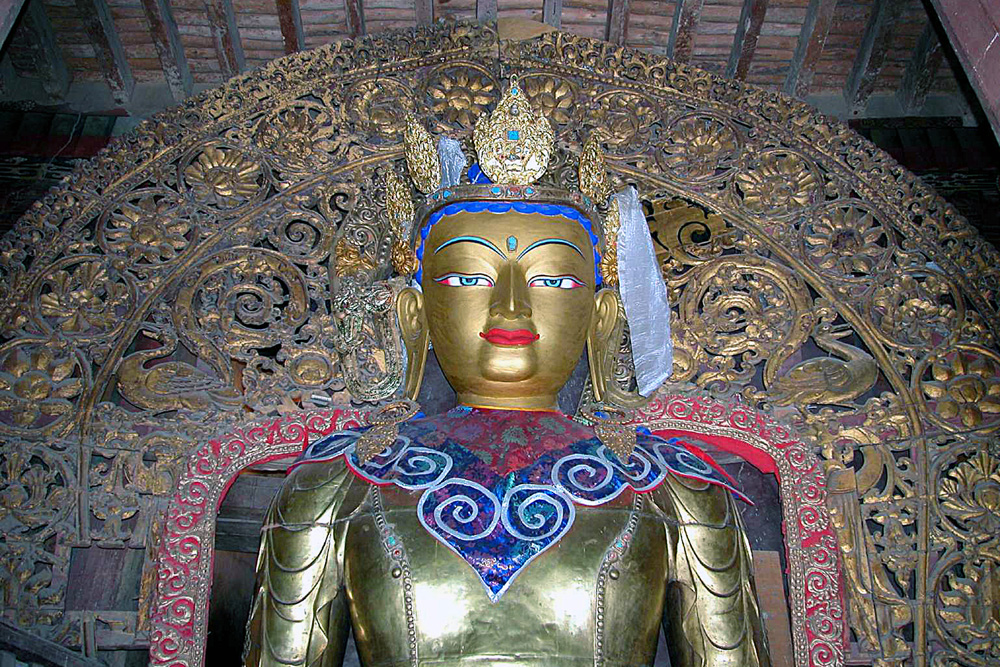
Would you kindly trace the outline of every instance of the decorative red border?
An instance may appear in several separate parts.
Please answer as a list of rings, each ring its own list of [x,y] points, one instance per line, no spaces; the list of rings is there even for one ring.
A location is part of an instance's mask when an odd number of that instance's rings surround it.
[[[826,504],[826,476],[819,459],[812,449],[783,426],[760,412],[738,403],[725,404],[707,398],[667,395],[657,395],[636,415],[634,421],[663,436],[682,436],[693,431],[715,447],[739,456],[763,472],[774,473],[779,481],[788,570],[795,665],[802,667],[839,667],[844,665],[848,628],[844,607],[844,594],[837,542]]]
[[[180,474],[177,486],[168,508],[157,557],[157,581],[151,614],[150,665],[199,666],[203,665],[214,554],[214,536],[217,511],[222,500],[239,473],[248,466],[268,461],[296,456],[313,440],[338,429],[358,427],[367,423],[363,412],[354,410],[319,410],[253,422],[241,429],[211,440],[190,456]]]
[[[679,435],[695,433],[713,445],[738,455],[765,472],[774,472],[779,478],[786,543],[795,662],[796,667],[841,667],[844,663],[845,620],[837,546],[825,502],[825,478],[818,458],[809,447],[776,422],[740,404],[726,405],[709,399],[678,396],[656,396],[634,421],[661,435]],[[216,513],[225,493],[241,471],[252,464],[295,456],[314,440],[334,430],[359,426],[366,423],[363,410],[319,410],[252,422],[245,427],[209,441],[187,459],[170,502],[158,549],[156,594],[151,613],[150,665],[197,667],[203,666],[212,573]]]

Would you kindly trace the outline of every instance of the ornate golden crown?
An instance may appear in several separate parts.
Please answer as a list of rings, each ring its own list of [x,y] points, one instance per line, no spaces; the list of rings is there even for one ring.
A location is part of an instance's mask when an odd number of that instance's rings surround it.
[[[404,132],[404,143],[409,179],[405,179],[391,168],[387,177],[387,209],[392,229],[393,244],[392,259],[394,270],[409,276],[417,270],[419,261],[414,248],[414,239],[423,223],[437,210],[454,203],[480,201],[517,202],[564,205],[576,210],[592,221],[592,229],[600,239],[600,270],[605,282],[613,286],[617,283],[617,247],[618,211],[614,199],[603,221],[594,206],[607,200],[610,190],[603,153],[596,138],[592,136],[584,146],[579,160],[579,191],[539,185],[537,181],[545,174],[554,148],[555,134],[549,121],[530,104],[516,77],[512,76],[494,111],[481,115],[474,128],[473,141],[478,161],[471,164],[456,141],[445,139],[436,146],[434,139],[415,117],[409,115]],[[412,192],[406,180],[425,197],[418,207],[414,206]],[[447,151],[458,168],[446,169]]]

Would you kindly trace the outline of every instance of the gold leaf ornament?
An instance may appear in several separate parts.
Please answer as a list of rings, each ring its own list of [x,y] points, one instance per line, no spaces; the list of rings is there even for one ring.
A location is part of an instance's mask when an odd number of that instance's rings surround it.
[[[586,142],[581,153],[579,165],[579,182],[581,192],[596,204],[604,202],[610,193],[610,184],[606,174],[605,157],[595,132]]]
[[[409,188],[406,183],[395,170],[390,168],[386,174],[386,206],[391,225],[393,240],[391,259],[395,272],[404,275],[412,275],[418,269],[418,261],[414,251],[408,242],[409,231],[414,219],[415,211]]]
[[[554,131],[548,120],[530,105],[520,86],[516,76],[511,76],[509,86],[492,114],[480,116],[476,125],[473,138],[481,169],[495,183],[525,185],[533,183],[545,173],[554,146]]]
[[[620,223],[620,212],[617,198],[613,198],[610,204],[603,223],[604,247],[600,255],[600,272],[606,284],[614,289],[618,284],[618,263],[617,240]]]
[[[412,180],[416,188],[421,192],[427,194],[432,193],[440,187],[442,178],[441,168],[436,147],[433,138],[423,125],[412,115],[408,115],[404,132],[404,144],[408,168]]]

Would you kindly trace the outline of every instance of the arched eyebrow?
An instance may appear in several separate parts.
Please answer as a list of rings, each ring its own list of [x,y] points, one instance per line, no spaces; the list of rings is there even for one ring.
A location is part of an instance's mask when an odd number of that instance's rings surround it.
[[[556,238],[550,238],[537,241],[531,244],[526,248],[517,256],[517,260],[520,260],[525,254],[538,247],[550,244],[564,245],[569,247],[576,251],[580,256],[586,259],[586,257],[578,246],[564,239]]]
[[[434,250],[434,254],[436,254],[445,248],[456,243],[467,242],[473,243],[484,246],[488,248],[506,260],[506,255],[495,245],[491,242],[480,237],[474,236],[460,236],[449,240],[440,245]]]

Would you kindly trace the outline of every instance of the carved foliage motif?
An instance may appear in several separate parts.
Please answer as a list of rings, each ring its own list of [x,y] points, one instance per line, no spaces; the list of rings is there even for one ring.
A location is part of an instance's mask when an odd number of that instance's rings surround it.
[[[187,454],[247,418],[389,396],[399,385],[404,364],[389,303],[399,283],[388,279],[394,240],[385,210],[385,170],[402,167],[402,120],[411,111],[430,129],[469,142],[477,115],[493,106],[508,74],[518,74],[526,93],[554,124],[557,141],[546,178],[557,183],[574,179],[576,156],[593,135],[603,144],[613,188],[638,185],[674,309],[675,381],[776,417],[821,460],[831,481],[828,500],[843,567],[851,645],[840,653],[832,640],[812,652],[813,664],[837,664],[847,657],[884,664],[988,664],[996,657],[1000,598],[991,527],[996,510],[995,465],[979,455],[1000,420],[1000,256],[948,205],[860,137],[797,102],[639,52],[560,33],[499,45],[494,28],[459,23],[347,41],[275,61],[146,122],[44,197],[0,243],[0,413],[3,531],[0,559],[4,614],[72,646],[81,643],[81,616],[62,611],[70,546],[144,546]],[[137,616],[108,616],[96,642],[147,642]],[[624,337],[614,370],[620,397],[631,386],[628,341]],[[814,615],[808,641],[831,634],[832,612]],[[806,563],[831,557],[832,547],[818,545],[799,556]]]

